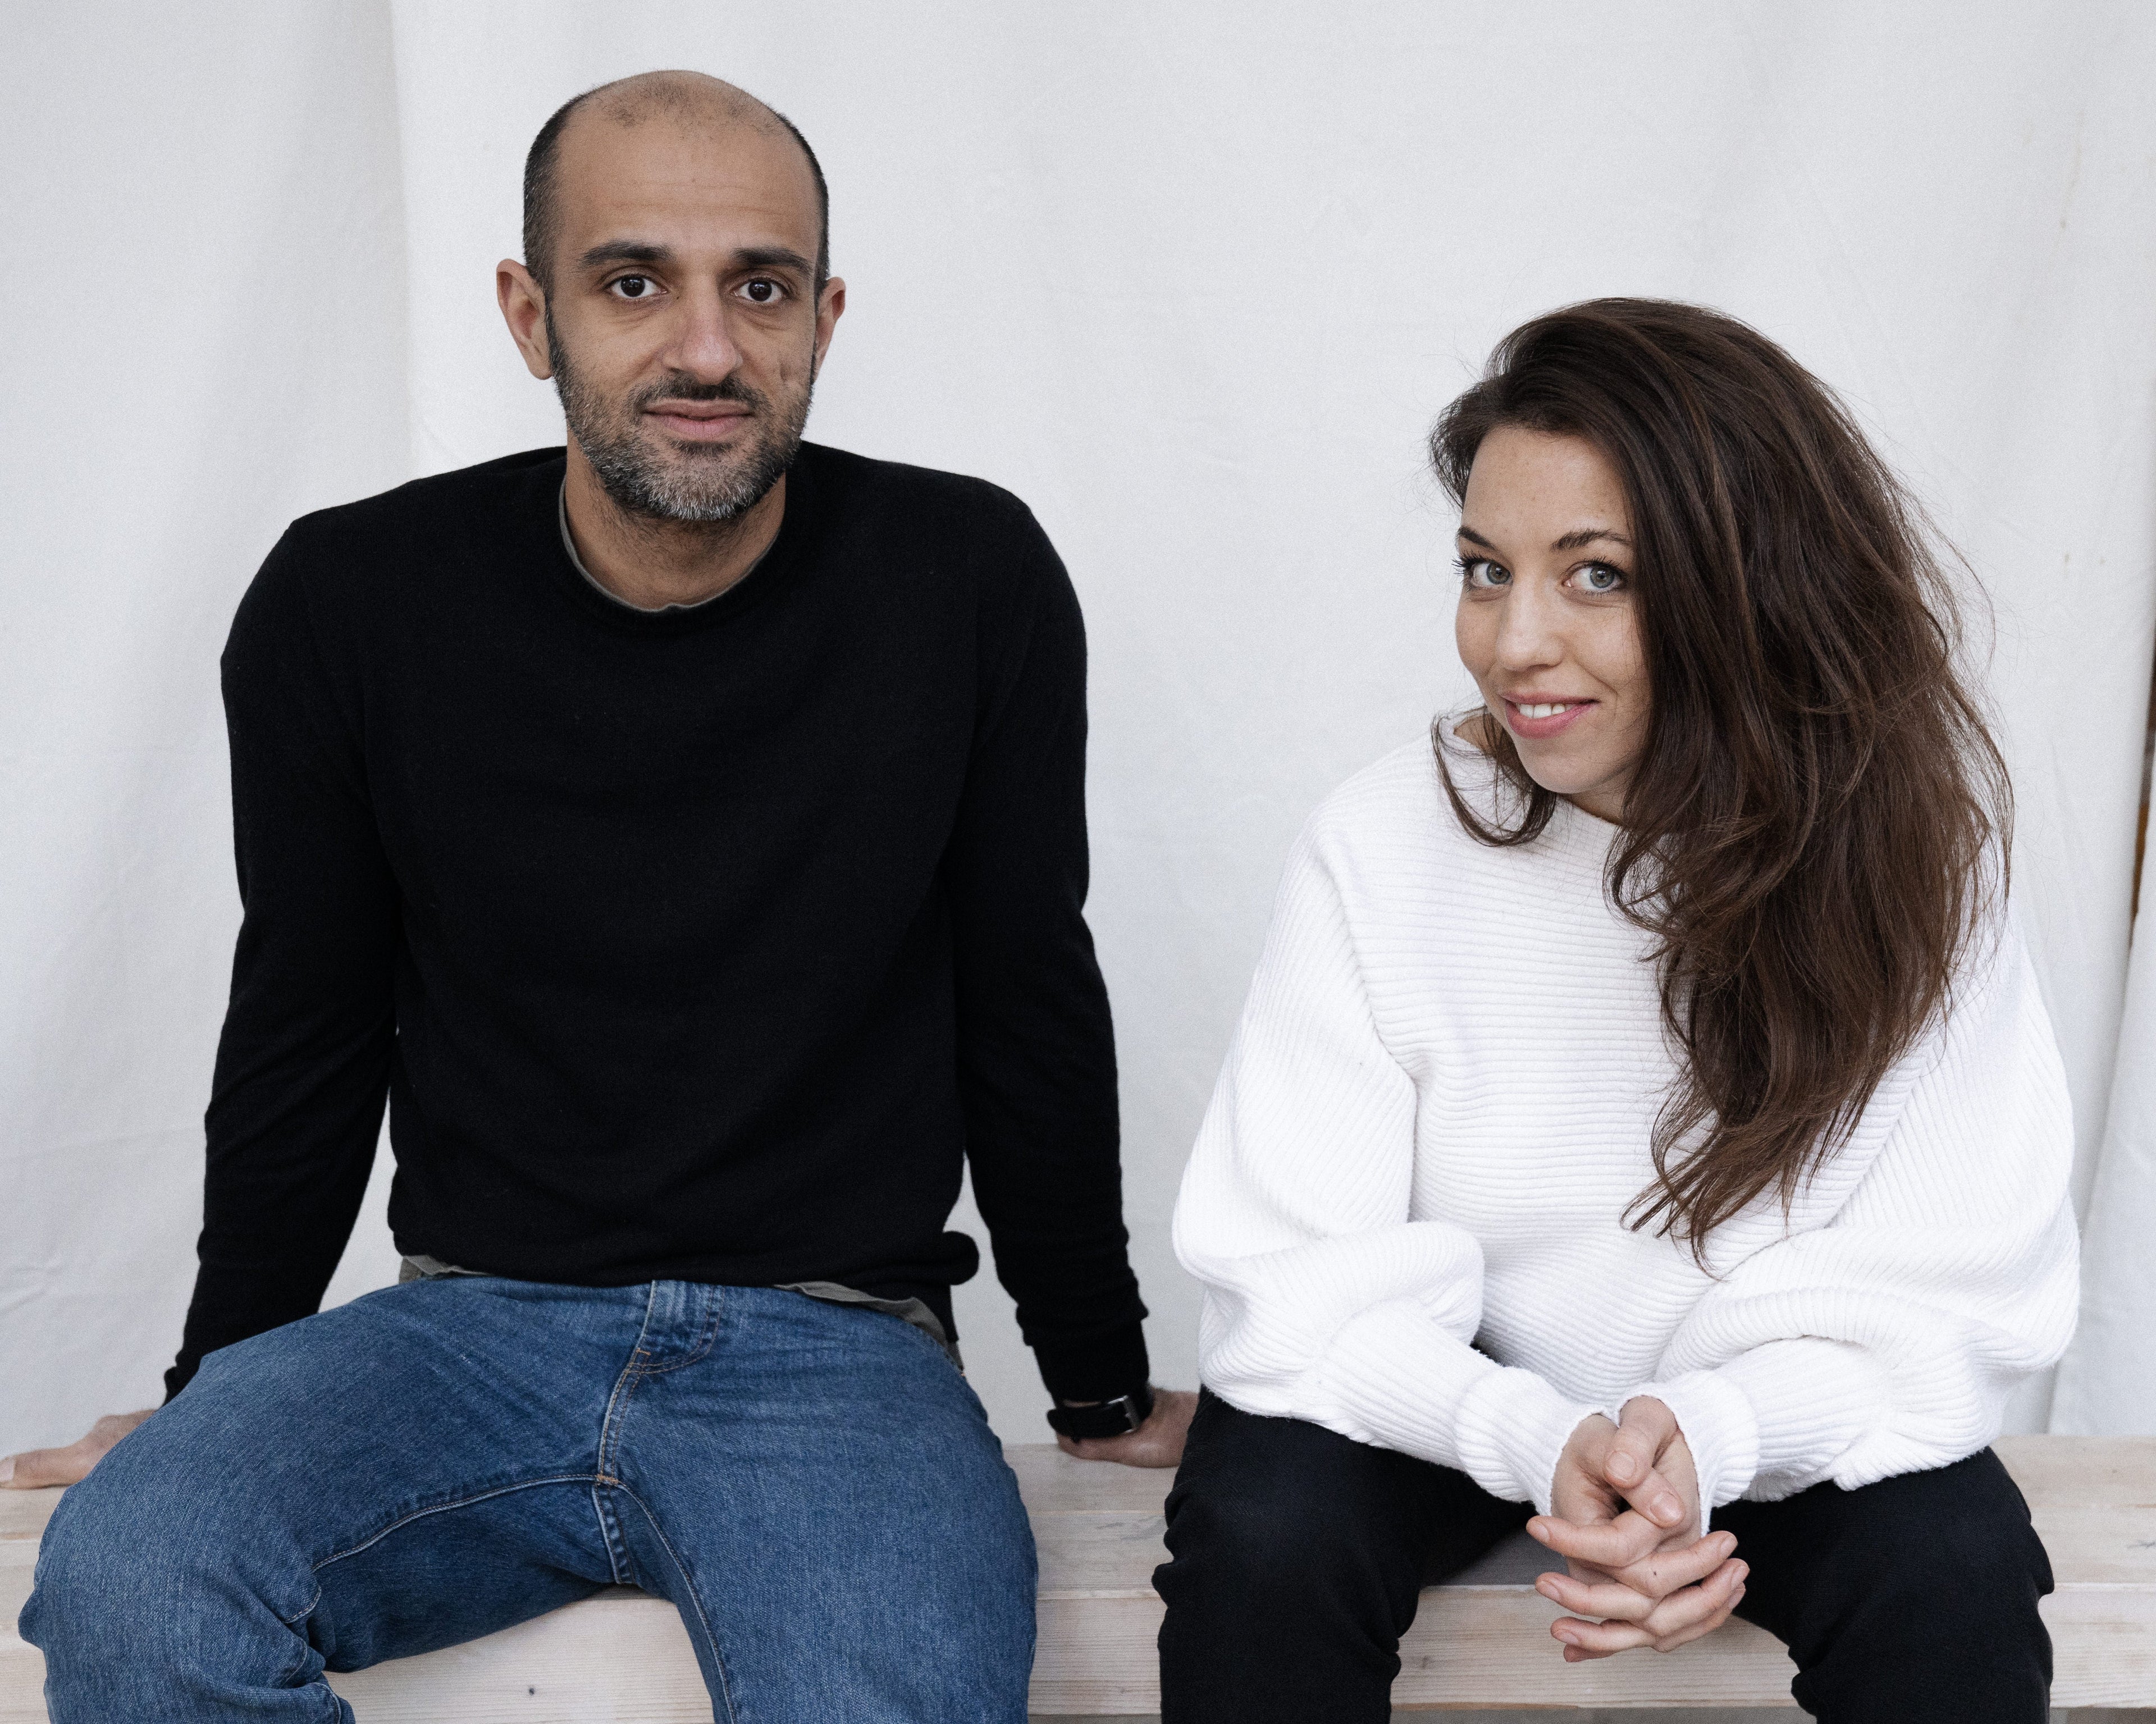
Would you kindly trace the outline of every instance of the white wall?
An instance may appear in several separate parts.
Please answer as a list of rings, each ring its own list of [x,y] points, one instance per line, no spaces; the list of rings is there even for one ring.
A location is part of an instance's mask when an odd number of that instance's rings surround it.
[[[1507,327],[1558,302],[1615,291],[1706,300],[1756,322],[1845,392],[1967,552],[1996,606],[1991,675],[2023,798],[2019,893],[2069,1063],[2092,1178],[2122,1009],[2133,816],[2156,611],[2156,110],[2140,86],[2156,55],[2156,12],[2141,4],[1519,4],[942,6],[315,4],[189,9],[113,3],[39,27],[4,73],[13,267],[0,278],[10,523],[0,546],[0,974],[7,979],[0,1167],[0,1453],[153,1396],[188,1287],[208,1074],[235,918],[213,661],[237,594],[290,515],[561,434],[551,393],[524,374],[492,310],[490,269],[516,246],[521,156],[548,110],[591,82],[670,63],[727,75],[787,110],[815,142],[833,183],[834,264],[852,290],[810,434],[865,453],[984,474],[1029,499],[1070,562],[1093,636],[1095,921],[1121,1028],[1130,1212],[1163,1380],[1191,1381],[1195,1296],[1167,1249],[1168,1203],[1260,942],[1280,857],[1312,803],[1465,688],[1450,649],[1445,513],[1421,470],[1420,436]],[[988,1277],[960,1293],[973,1373],[1007,1436],[1040,1437],[1039,1391]],[[377,1218],[362,1224],[337,1286],[356,1291],[394,1270]]]

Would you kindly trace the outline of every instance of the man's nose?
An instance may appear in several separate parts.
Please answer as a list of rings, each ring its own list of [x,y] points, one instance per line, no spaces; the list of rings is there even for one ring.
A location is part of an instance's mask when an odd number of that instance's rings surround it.
[[[742,354],[732,336],[727,301],[714,287],[707,286],[684,295],[670,359],[674,368],[706,382],[716,382],[732,373],[742,364]]]

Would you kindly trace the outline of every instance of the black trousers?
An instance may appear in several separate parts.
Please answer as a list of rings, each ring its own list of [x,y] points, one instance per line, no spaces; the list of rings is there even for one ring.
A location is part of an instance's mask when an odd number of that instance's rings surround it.
[[[1494,1499],[1461,1473],[1346,1439],[1309,1423],[1249,1415],[1204,1393],[1167,1511],[1169,1560],[1154,1576],[1168,1609],[1160,1637],[1164,1724],[1384,1724],[1400,1637],[1414,1619],[1419,1589],[1456,1573],[1529,1517],[1529,1506]],[[1775,1504],[1734,1503],[1714,1513],[1712,1525],[1733,1532],[1750,1572],[1739,1614],[1784,1640],[1798,1668],[1794,1699],[1823,1724],[2045,1724],[2051,1651],[2036,1605],[2052,1584],[2049,1562],[2018,1489],[1990,1450],[1942,1469],[1893,1478],[1854,1491],[1825,1484]]]

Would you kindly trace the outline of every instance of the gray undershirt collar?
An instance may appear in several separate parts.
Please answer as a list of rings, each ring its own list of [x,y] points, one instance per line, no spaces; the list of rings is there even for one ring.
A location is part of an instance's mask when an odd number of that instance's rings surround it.
[[[736,581],[721,592],[694,603],[670,603],[653,608],[633,604],[610,590],[594,577],[582,561],[571,533],[566,505],[566,476],[557,493],[557,522],[564,550],[573,567],[592,588],[616,606],[640,615],[659,615],[690,611],[709,605],[746,581],[770,554],[768,546]]]

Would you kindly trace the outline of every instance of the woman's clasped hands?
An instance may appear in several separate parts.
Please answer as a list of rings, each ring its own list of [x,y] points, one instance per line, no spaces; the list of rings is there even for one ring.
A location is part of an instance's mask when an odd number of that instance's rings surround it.
[[[1536,1583],[1541,1594],[1573,1614],[1559,1618],[1551,1628],[1571,1663],[1645,1645],[1666,1652],[1718,1628],[1743,1595],[1747,1565],[1734,1559],[1735,1537],[1725,1531],[1699,1535],[1704,1521],[1693,1458],[1671,1410],[1659,1398],[1638,1396],[1622,1407],[1620,1424],[1598,1414],[1582,1422],[1568,1441],[1553,1472],[1552,1514],[1529,1520],[1529,1533],[1567,1561],[1568,1573],[1545,1573]]]

